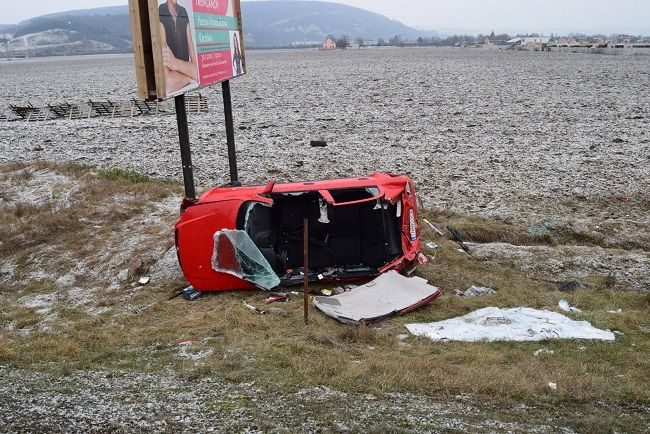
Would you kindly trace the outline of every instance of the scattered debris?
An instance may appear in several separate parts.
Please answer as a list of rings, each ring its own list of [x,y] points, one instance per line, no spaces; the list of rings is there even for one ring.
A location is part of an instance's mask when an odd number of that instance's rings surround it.
[[[571,291],[579,288],[583,286],[583,285],[576,281],[572,280],[564,280],[566,281],[561,281],[557,282],[561,288],[558,288],[562,291]]]
[[[429,221],[427,219],[423,218],[422,220],[437,234],[441,236],[444,236],[444,233]]]
[[[334,295],[338,295],[347,292],[349,292],[358,286],[356,285],[351,284],[347,284],[341,286],[332,288],[332,292]]]
[[[193,301],[201,297],[202,293],[191,286],[188,287],[182,290],[183,297],[188,301]]]
[[[494,294],[497,292],[493,289],[488,287],[481,287],[473,286],[463,292],[458,292],[458,295],[468,297],[473,297],[492,294]]]
[[[138,282],[141,285],[145,285],[150,282],[150,277],[146,276],[144,276],[140,278]]]
[[[487,307],[456,318],[430,323],[406,324],[407,329],[414,335],[427,337],[435,341],[443,340],[476,342],[481,341],[539,341],[551,339],[590,339],[611,341],[615,340],[614,333],[608,330],[601,330],[594,327],[587,321],[575,321],[557,312],[521,307],[506,309],[502,309],[495,307]]]
[[[574,280],[553,280],[536,278],[532,278],[532,280],[550,283],[554,284],[559,285],[559,289],[562,291],[572,291],[579,288],[583,287],[584,285]]]
[[[557,383],[552,382],[548,382],[548,387],[553,390],[557,390]]]
[[[425,244],[426,247],[432,250],[434,250],[438,248],[440,246],[434,242],[429,242]]]
[[[313,305],[325,314],[345,323],[353,324],[366,323],[409,312],[430,302],[439,297],[441,293],[439,289],[428,284],[425,279],[418,277],[407,278],[392,270],[381,275],[372,281],[360,286],[349,292],[329,297],[315,297]]]
[[[571,306],[567,300],[563,299],[558,303],[559,308],[567,312],[573,312],[577,313],[582,312],[581,310],[575,307]]]
[[[447,224],[446,228],[449,232],[452,240],[456,241],[465,252],[469,252],[469,248],[465,243],[463,238],[458,230],[448,225]]]
[[[537,357],[542,354],[546,354],[553,355],[554,353],[554,351],[546,348],[541,348],[543,349],[539,349],[534,352],[534,356]]]
[[[266,311],[260,309],[252,305],[245,301],[242,301],[243,306],[248,309],[260,315],[266,314]]]
[[[327,142],[323,140],[311,140],[310,142],[310,146],[313,147],[325,147],[327,146]]]
[[[274,295],[270,296],[265,300],[266,304],[270,304],[276,302],[286,302],[290,299],[288,294],[282,294],[280,295]]]
[[[620,308],[616,310],[608,310],[607,313],[614,314],[618,314],[622,313],[622,309]]]
[[[331,289],[323,289],[320,291],[322,295],[327,296],[331,296],[333,294],[333,290]]]

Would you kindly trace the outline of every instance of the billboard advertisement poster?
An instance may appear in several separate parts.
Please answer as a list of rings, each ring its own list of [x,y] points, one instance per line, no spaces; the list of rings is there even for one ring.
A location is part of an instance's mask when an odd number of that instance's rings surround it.
[[[164,99],[245,74],[245,62],[243,46],[243,37],[239,0],[130,0],[131,17],[138,76],[138,85],[141,95],[147,94],[147,100],[155,94],[156,99]]]

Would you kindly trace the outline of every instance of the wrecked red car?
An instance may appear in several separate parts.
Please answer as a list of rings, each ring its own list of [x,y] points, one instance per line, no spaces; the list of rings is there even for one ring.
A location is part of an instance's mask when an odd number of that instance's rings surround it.
[[[308,218],[308,273],[310,281],[345,280],[375,276],[389,270],[401,270],[414,264],[420,249],[416,196],[413,182],[406,176],[377,173],[366,177],[319,181],[277,184],[273,181],[261,186],[218,187],[208,190],[195,202],[184,202],[181,215],[175,227],[176,247],[180,264],[187,281],[198,291],[212,291],[263,288],[301,283],[303,279],[303,219]],[[263,283],[255,278],[266,273]]]

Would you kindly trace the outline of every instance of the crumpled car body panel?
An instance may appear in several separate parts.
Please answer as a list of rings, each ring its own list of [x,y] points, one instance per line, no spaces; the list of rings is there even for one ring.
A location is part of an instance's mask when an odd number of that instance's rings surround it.
[[[257,186],[220,187],[209,189],[195,202],[189,205],[184,201],[184,208],[175,227],[175,240],[180,265],[189,284],[201,291],[212,291],[254,289],[256,285],[232,274],[216,271],[212,267],[215,233],[224,230],[236,230],[245,204],[253,202],[272,206],[274,202],[269,192],[269,185]],[[420,250],[420,245],[415,186],[408,176],[376,173],[365,177],[305,182],[274,184],[272,190],[273,195],[319,194],[327,203],[331,197],[318,192],[368,189],[373,192],[373,196],[358,202],[381,201],[398,210],[399,242],[401,251],[376,269],[379,274],[392,269],[399,271],[413,264]],[[331,203],[327,206],[345,208],[346,203]]]

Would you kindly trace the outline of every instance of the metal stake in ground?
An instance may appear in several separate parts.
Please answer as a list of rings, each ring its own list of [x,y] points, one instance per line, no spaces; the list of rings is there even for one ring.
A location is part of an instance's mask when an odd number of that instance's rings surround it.
[[[229,81],[227,80],[222,83],[222,88],[224,107],[225,122],[227,139],[228,154],[231,185],[241,185],[238,179],[237,163],[236,156],[233,119],[232,112],[231,95]]]
[[[196,197],[190,146],[185,99],[185,95],[182,94],[175,97],[175,108],[177,120],[180,146],[183,175],[185,193],[185,197],[190,200],[194,201]]]
[[[306,326],[308,323],[308,301],[309,296],[308,291],[309,279],[308,272],[309,274],[308,259],[308,236],[309,232],[308,223],[308,219],[304,217],[303,221],[304,253],[304,267],[303,265],[304,279],[303,291],[304,297],[304,322]]]

